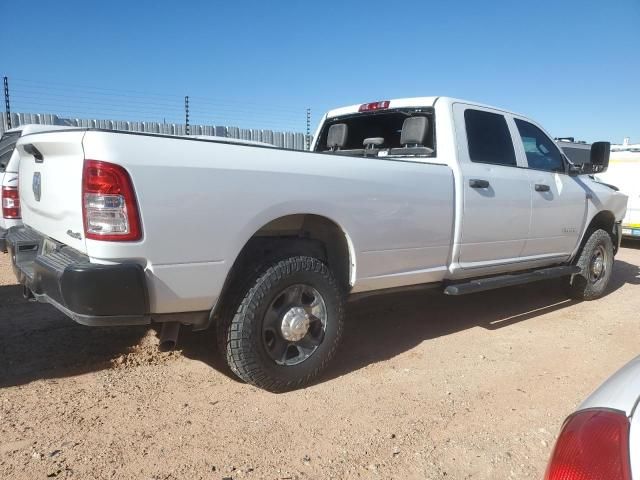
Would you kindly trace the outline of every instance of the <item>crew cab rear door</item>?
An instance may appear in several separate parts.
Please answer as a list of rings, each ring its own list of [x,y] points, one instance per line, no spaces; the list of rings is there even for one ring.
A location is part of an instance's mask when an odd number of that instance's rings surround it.
[[[85,132],[81,130],[67,130],[33,134],[21,137],[16,147],[20,155],[19,178],[19,188],[23,223],[48,237],[82,252],[86,254],[82,208],[82,180],[84,157],[82,142]]]
[[[565,162],[560,150],[553,140],[540,128],[528,120],[514,116],[512,120],[518,132],[518,138],[515,143],[518,154],[526,164],[532,196],[532,211],[530,232],[523,253],[524,257],[536,257],[562,260],[571,254],[576,246],[584,223],[587,205],[586,200],[586,192],[579,177],[573,177],[565,173]]]
[[[513,144],[513,133],[503,113],[491,109],[458,103],[454,105],[454,114],[460,174],[463,183],[458,185],[462,194],[462,215],[458,240],[458,262],[462,268],[479,268],[518,261],[522,253],[529,231],[531,204],[530,180],[526,169],[520,168]]]

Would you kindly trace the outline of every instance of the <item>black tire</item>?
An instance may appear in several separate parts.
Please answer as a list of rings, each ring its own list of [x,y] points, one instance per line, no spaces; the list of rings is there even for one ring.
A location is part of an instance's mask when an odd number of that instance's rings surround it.
[[[592,232],[582,249],[576,265],[581,268],[581,272],[572,276],[569,283],[568,293],[572,298],[580,300],[593,300],[601,297],[604,293],[607,287],[612,274],[614,257],[613,248],[613,243],[610,235],[601,228]],[[599,256],[602,260],[602,267],[597,267],[596,263]]]
[[[344,296],[331,272],[323,262],[315,258],[306,256],[294,256],[275,261],[255,273],[244,292],[234,315],[218,320],[218,339],[221,352],[232,372],[241,379],[260,388],[274,392],[287,391],[307,385],[322,372],[334,355],[342,334],[344,310]],[[285,340],[282,328],[267,328],[267,312],[272,320],[276,308],[285,315],[293,307],[291,302],[278,307],[276,303],[286,294],[286,299],[296,295],[285,292],[296,291],[299,287],[313,296],[319,295],[323,303],[324,321],[322,331],[313,336],[314,342],[319,342],[308,356],[296,364],[277,363],[276,356],[283,362],[292,362],[304,356],[302,346],[298,348],[297,343],[310,342],[312,329],[308,326],[308,333],[298,341]],[[277,341],[287,344],[284,357],[279,357],[269,346]],[[291,350],[299,356],[288,359]],[[308,308],[301,297],[301,307]]]

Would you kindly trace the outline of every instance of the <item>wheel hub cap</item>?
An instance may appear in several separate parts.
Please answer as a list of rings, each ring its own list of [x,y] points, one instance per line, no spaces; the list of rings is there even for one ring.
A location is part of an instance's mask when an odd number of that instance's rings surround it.
[[[303,307],[293,307],[284,314],[281,325],[281,333],[286,340],[294,342],[302,339],[307,333],[309,329],[310,321],[309,316]]]
[[[602,257],[597,257],[594,261],[592,265],[592,274],[596,277],[600,277],[603,271],[604,267],[604,263]]]

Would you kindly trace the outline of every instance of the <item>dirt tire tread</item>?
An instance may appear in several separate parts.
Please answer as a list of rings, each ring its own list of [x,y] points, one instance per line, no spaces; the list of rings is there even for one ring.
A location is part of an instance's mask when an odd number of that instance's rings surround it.
[[[219,323],[218,335],[220,350],[232,372],[246,382],[267,390],[277,392],[292,390],[307,384],[319,375],[334,356],[342,334],[344,311],[344,302],[338,284],[327,266],[321,261],[313,257],[301,256],[293,256],[278,261],[255,272],[246,293],[240,301],[233,315],[223,315]],[[325,353],[321,362],[314,368],[299,378],[286,380],[269,374],[254,347],[254,335],[261,335],[261,330],[257,326],[260,320],[256,318],[257,312],[267,296],[281,283],[291,275],[300,272],[311,272],[317,274],[325,282],[335,296],[336,311],[333,319],[337,324],[337,331],[330,349]],[[224,317],[228,318],[226,323]]]
[[[600,229],[595,229],[589,236],[582,249],[576,265],[581,268],[581,274],[573,275],[568,285],[568,293],[571,298],[588,301],[599,298],[604,294],[612,274],[613,258],[613,242],[610,235],[604,230]],[[603,244],[611,260],[611,265],[607,265],[607,274],[609,278],[602,284],[597,287],[587,280],[589,265],[592,253],[599,244]]]

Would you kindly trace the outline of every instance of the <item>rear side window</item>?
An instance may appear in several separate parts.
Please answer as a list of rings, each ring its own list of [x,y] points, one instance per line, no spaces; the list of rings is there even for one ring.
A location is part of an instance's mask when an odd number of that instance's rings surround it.
[[[5,172],[8,163],[11,157],[17,141],[19,138],[21,132],[13,132],[9,133],[5,133],[0,139],[0,172]]]
[[[529,168],[555,172],[564,172],[564,163],[559,149],[556,145],[544,132],[534,125],[528,122],[518,119],[514,119],[521,137],[526,155]]]
[[[516,166],[516,159],[512,139],[504,116],[498,114],[482,111],[469,109],[464,112],[469,153],[471,161],[476,162],[512,166]]]

